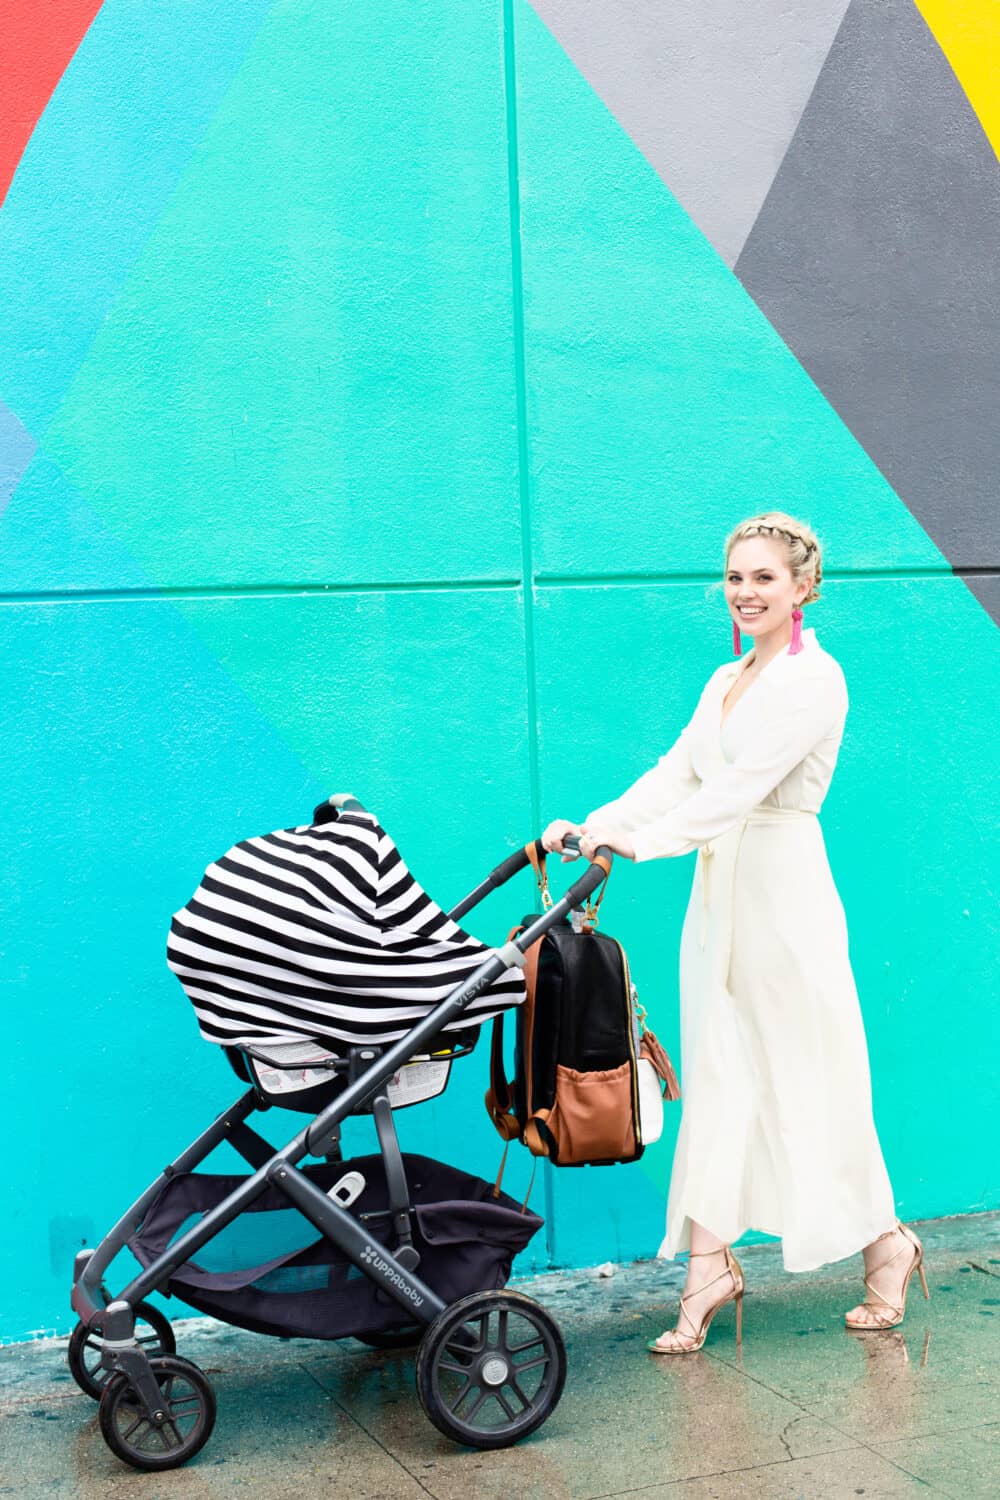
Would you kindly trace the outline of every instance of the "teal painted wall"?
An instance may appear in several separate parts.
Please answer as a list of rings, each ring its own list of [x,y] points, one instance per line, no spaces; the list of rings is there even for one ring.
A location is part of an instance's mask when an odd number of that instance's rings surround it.
[[[197,1034],[191,1010],[163,961],[166,927],[210,860],[239,838],[300,820],[327,791],[351,788],[383,819],[420,880],[447,905],[550,816],[581,814],[644,770],[676,732],[730,639],[715,580],[723,533],[747,512],[773,503],[808,516],[826,542],[830,581],[810,621],[847,671],[853,713],[823,825],[845,903],[872,1054],[877,1122],[904,1217],[1000,1206],[996,1161],[995,786],[990,705],[998,689],[997,628],[828,404],[767,320],[527,5],[480,1],[343,7],[311,0],[164,7],[106,0],[39,121],[0,213],[0,442],[0,662],[8,702],[0,929],[7,1024],[8,1215],[0,1338],[67,1329],[70,1260],[234,1092],[227,1065]],[[547,1174],[536,1191],[549,1225],[524,1265],[583,1264],[652,1253],[658,1243],[676,1118],[661,1143],[632,1168]],[[683,860],[615,871],[605,921],[625,942],[656,1031],[677,1052],[676,953],[691,867]],[[403,1143],[491,1175],[500,1152],[482,1107],[486,1056],[463,1062],[445,1098],[400,1117]],[[495,942],[532,902],[527,879],[482,906],[475,929]]]

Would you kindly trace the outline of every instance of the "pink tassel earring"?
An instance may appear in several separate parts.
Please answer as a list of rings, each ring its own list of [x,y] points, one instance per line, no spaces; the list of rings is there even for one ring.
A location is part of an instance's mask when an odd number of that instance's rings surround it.
[[[742,646],[740,630],[737,622],[733,620],[733,643],[734,655],[738,657],[742,655]]]
[[[790,645],[787,654],[799,654],[803,649],[801,625],[803,617],[803,612],[799,607],[792,610],[792,620],[793,624]]]

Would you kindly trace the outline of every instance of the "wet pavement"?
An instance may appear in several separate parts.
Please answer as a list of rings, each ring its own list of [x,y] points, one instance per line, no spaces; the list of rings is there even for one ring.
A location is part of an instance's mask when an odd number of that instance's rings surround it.
[[[914,1276],[904,1326],[886,1333],[854,1335],[843,1330],[842,1312],[860,1299],[861,1257],[804,1277],[783,1274],[776,1246],[751,1247],[739,1253],[747,1275],[742,1356],[735,1347],[733,1306],[719,1313],[700,1354],[660,1360],[644,1353],[643,1342],[674,1322],[683,1267],[644,1262],[615,1268],[611,1277],[588,1271],[553,1273],[515,1284],[554,1313],[566,1338],[570,1369],[561,1403],[542,1428],[516,1448],[484,1453],[455,1446],[430,1426],[416,1398],[413,1353],[372,1351],[351,1340],[335,1345],[266,1339],[193,1318],[175,1325],[179,1352],[209,1374],[218,1399],[218,1421],[209,1443],[186,1467],[161,1474],[141,1474],[122,1465],[103,1444],[93,1404],[65,1373],[65,1339],[0,1349],[0,1494],[27,1500],[56,1494],[78,1500],[216,1500],[243,1495],[272,1500],[343,1494],[357,1500],[586,1500],[629,1494],[648,1500],[889,1500],[913,1496],[1000,1500],[1000,1213],[915,1224],[924,1241],[931,1302],[924,1302]]]

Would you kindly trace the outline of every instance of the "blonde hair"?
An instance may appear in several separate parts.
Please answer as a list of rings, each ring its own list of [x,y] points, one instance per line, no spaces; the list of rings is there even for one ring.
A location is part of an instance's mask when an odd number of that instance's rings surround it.
[[[820,544],[815,534],[807,524],[781,512],[768,512],[748,519],[737,526],[727,539],[725,550],[726,567],[734,545],[747,538],[757,536],[777,541],[784,548],[788,568],[796,585],[810,576],[813,580],[811,590],[802,602],[806,604],[819,600],[822,575],[822,556]]]

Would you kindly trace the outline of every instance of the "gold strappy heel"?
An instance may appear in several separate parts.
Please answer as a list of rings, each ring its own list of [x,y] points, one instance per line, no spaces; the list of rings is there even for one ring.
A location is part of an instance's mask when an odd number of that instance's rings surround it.
[[[898,1326],[904,1319],[908,1286],[914,1270],[918,1273],[925,1301],[930,1298],[923,1263],[923,1247],[917,1236],[905,1225],[897,1223],[895,1230],[886,1233],[899,1232],[915,1253],[902,1285],[900,1307],[896,1307],[885,1299],[873,1284],[874,1275],[886,1270],[903,1253],[905,1247],[901,1247],[891,1256],[871,1271],[864,1274],[863,1279],[866,1288],[878,1302],[879,1307],[866,1300],[861,1306],[866,1308],[872,1321],[859,1322],[853,1321],[845,1313],[845,1325],[849,1330],[861,1332],[884,1331]],[[881,1307],[887,1308],[889,1313],[882,1313]]]
[[[658,1355],[677,1355],[697,1352],[703,1345],[710,1325],[717,1312],[729,1302],[735,1300],[736,1306],[736,1341],[739,1348],[742,1343],[742,1304],[745,1287],[745,1280],[742,1268],[727,1246],[722,1246],[726,1263],[723,1269],[695,1292],[680,1297],[680,1317],[678,1321],[678,1329],[672,1330],[679,1338],[687,1338],[685,1334],[679,1332],[680,1320],[686,1319],[690,1327],[695,1330],[695,1342],[675,1345],[668,1347],[656,1341],[649,1341],[646,1346],[648,1351]],[[704,1292],[715,1283],[727,1275],[732,1277],[733,1287],[704,1314],[700,1325],[696,1330],[693,1320],[687,1312],[686,1303]],[[719,1254],[718,1250],[704,1252],[692,1252],[690,1258]]]

